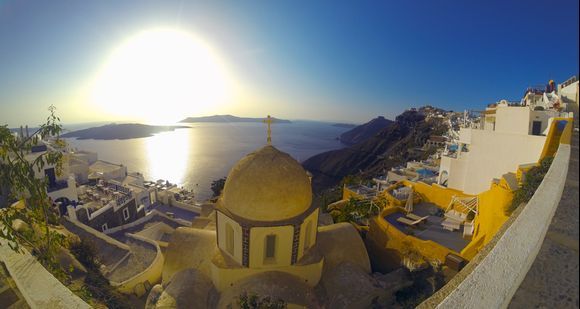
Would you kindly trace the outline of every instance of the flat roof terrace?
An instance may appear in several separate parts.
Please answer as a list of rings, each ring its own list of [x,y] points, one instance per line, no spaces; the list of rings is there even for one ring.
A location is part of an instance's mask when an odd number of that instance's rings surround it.
[[[442,210],[432,203],[421,203],[414,206],[413,214],[422,217],[428,216],[427,220],[413,228],[397,221],[397,219],[405,216],[404,212],[395,212],[385,217],[388,223],[395,227],[405,234],[410,235],[423,240],[430,240],[459,253],[465,248],[470,241],[463,238],[463,225],[458,231],[451,231],[444,229],[441,224],[444,219]]]

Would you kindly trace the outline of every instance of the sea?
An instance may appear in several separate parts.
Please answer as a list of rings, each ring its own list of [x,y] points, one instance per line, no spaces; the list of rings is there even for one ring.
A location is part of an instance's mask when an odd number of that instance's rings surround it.
[[[121,140],[78,140],[74,138],[66,138],[69,147],[96,152],[99,159],[127,166],[129,172],[141,172],[147,180],[166,180],[177,185],[193,191],[197,200],[206,200],[212,196],[211,183],[215,180],[226,176],[235,163],[244,156],[265,145],[267,140],[267,129],[263,123],[195,123],[186,125],[191,127],[156,134],[150,137]],[[308,121],[293,121],[289,123],[272,124],[272,144],[280,150],[289,154],[298,161],[301,162],[316,154],[345,147],[338,139],[341,134],[350,129],[324,122]],[[64,126],[70,130],[90,127],[87,125]]]

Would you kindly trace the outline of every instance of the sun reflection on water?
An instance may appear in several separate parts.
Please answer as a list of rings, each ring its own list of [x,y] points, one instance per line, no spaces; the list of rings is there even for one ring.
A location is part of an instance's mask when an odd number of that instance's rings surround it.
[[[158,134],[146,139],[146,149],[148,161],[149,173],[150,178],[154,180],[163,179],[183,186],[187,181],[187,172],[189,169],[190,159],[189,161],[191,151],[190,146],[193,137],[193,129],[177,129],[173,132],[166,132]]]

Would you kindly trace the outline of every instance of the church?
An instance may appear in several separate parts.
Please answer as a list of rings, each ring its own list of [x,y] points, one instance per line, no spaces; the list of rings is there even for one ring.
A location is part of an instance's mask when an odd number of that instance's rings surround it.
[[[289,307],[308,308],[365,308],[387,296],[371,273],[369,258],[363,242],[357,230],[349,223],[319,225],[320,209],[312,204],[312,191],[310,177],[300,164],[289,155],[275,148],[268,137],[268,144],[238,161],[229,173],[223,191],[214,208],[206,218],[197,218],[193,220],[211,220],[213,224],[203,228],[183,227],[175,231],[166,252],[161,283],[153,287],[147,299],[147,308],[238,308],[241,295],[254,295],[260,299],[268,298],[273,301],[281,301]]]

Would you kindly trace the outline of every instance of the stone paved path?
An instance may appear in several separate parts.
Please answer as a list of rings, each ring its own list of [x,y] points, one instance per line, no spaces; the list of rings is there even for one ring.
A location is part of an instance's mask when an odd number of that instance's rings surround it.
[[[579,308],[579,180],[578,171],[579,167],[578,132],[574,132],[569,167],[566,184],[562,197],[539,253],[529,272],[514,296],[509,308]]]

